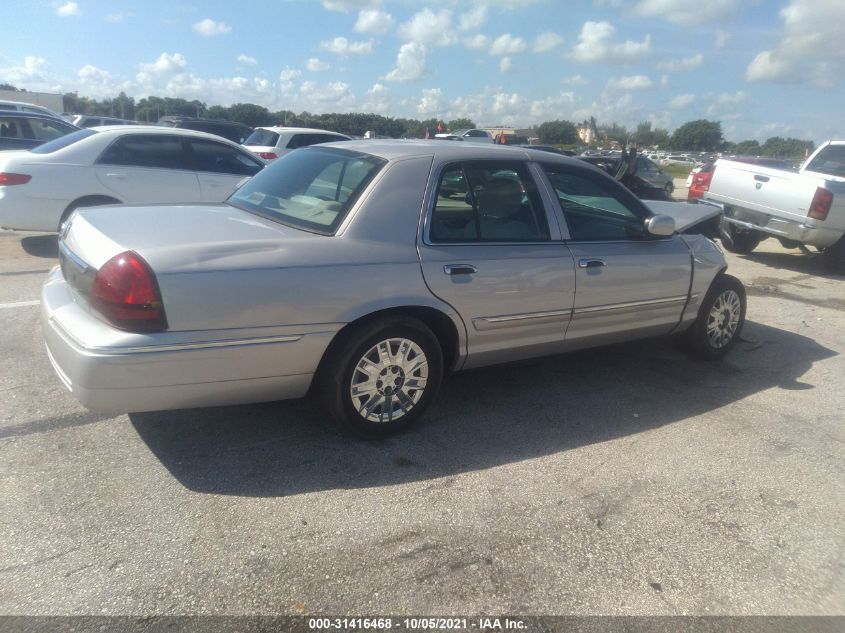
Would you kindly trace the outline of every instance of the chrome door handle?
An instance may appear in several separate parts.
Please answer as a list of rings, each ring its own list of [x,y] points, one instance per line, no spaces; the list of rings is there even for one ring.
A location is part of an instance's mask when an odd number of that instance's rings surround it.
[[[769,177],[761,175],[755,175],[754,178],[755,181],[764,183],[769,181],[770,179]]]
[[[451,276],[460,275],[474,274],[477,272],[477,268],[475,266],[467,264],[458,264],[454,265],[444,265],[444,273]]]
[[[587,268],[602,267],[606,266],[606,262],[600,259],[586,258],[581,258],[578,262],[579,268]]]
[[[117,179],[122,180],[126,179],[126,174],[122,173],[107,172],[105,176]]]

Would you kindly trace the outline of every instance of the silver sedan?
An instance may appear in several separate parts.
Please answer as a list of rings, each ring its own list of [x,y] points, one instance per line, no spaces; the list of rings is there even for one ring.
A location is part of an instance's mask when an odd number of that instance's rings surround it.
[[[48,353],[58,376],[82,403],[95,411],[126,412],[244,403],[302,397],[311,390],[336,419],[367,435],[399,431],[419,417],[434,399],[444,373],[633,339],[677,334],[697,356],[718,359],[735,344],[745,317],[745,293],[740,281],[725,274],[726,263],[719,248],[695,228],[718,219],[718,211],[704,205],[642,202],[597,168],[567,157],[500,146],[371,140],[305,148],[286,155],[246,183],[223,204],[101,207],[76,211],[63,226],[59,240],[61,264],[43,286],[42,315]]]

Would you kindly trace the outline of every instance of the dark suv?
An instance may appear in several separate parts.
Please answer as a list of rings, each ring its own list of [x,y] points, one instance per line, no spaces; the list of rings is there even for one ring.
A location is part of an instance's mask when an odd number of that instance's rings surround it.
[[[252,133],[253,129],[241,123],[220,120],[204,119],[188,117],[170,116],[166,116],[159,119],[158,124],[164,126],[181,128],[204,132],[217,135],[239,144],[242,144],[247,137]]]
[[[14,111],[0,111],[0,150],[28,150],[49,141],[78,130],[79,128],[61,119],[39,114]]]

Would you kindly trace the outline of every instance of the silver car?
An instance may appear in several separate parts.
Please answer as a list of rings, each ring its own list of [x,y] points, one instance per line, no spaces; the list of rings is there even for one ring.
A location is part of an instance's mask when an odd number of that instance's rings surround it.
[[[76,211],[61,229],[60,264],[42,287],[42,317],[48,352],[57,374],[78,400],[95,411],[128,412],[278,400],[315,393],[333,416],[360,433],[380,435],[396,431],[416,420],[433,401],[444,373],[644,337],[680,334],[689,349],[706,358],[719,358],[735,344],[745,317],[745,292],[740,282],[725,274],[725,257],[713,241],[695,232],[696,223],[719,218],[712,206],[665,202],[646,205],[599,169],[568,157],[502,146],[368,140],[296,149],[251,179],[222,204],[101,207]]]

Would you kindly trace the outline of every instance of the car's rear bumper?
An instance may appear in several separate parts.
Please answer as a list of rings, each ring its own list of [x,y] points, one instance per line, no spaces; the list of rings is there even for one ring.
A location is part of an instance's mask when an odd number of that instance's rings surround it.
[[[726,210],[724,218],[726,222],[746,229],[759,231],[783,239],[798,242],[802,244],[817,246],[823,248],[833,245],[843,236],[843,231],[822,226],[811,220],[801,222],[760,213],[737,209]]]
[[[138,335],[114,331],[78,304],[57,270],[45,284],[42,291],[42,323],[48,355],[57,375],[79,401],[89,409],[111,413],[121,413],[238,404],[296,398],[306,394],[320,360],[334,333],[330,331],[299,334],[268,332],[263,336],[240,336],[234,339],[230,332],[211,331]],[[103,332],[102,345],[92,340],[92,333]],[[174,334],[181,335],[176,343]]]

